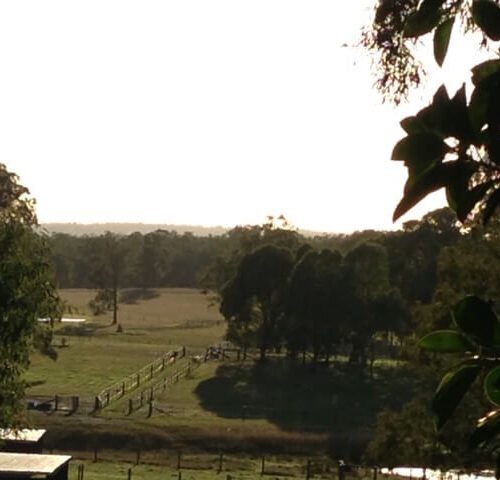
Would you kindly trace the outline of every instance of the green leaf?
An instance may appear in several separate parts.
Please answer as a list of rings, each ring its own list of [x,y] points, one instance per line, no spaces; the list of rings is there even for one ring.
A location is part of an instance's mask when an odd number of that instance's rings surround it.
[[[473,84],[477,86],[480,82],[491,75],[496,73],[500,71],[500,59],[492,59],[494,60],[489,60],[481,63],[475,66],[471,69],[472,73],[472,80]]]
[[[441,429],[453,413],[467,391],[477,376],[481,369],[480,364],[470,363],[463,364],[446,374],[443,378],[434,395],[431,408],[436,416],[435,425],[437,430]]]
[[[398,142],[395,146],[392,153],[392,160],[402,160],[408,163],[411,163],[423,161],[431,163],[437,158],[442,158],[449,148],[441,137],[431,132],[419,132],[410,134]]]
[[[485,394],[489,401],[496,405],[496,406],[500,406],[500,365],[490,371],[485,378],[484,383]]]
[[[469,447],[473,449],[479,446],[483,445],[495,437],[500,431],[500,410],[490,412],[484,417],[479,420],[477,426],[475,430],[472,434],[469,440]]]
[[[406,133],[411,134],[421,133],[426,130],[426,126],[418,117],[414,116],[410,116],[403,119],[400,123],[402,128]]]
[[[472,69],[473,76],[472,79],[476,86],[472,93],[469,105],[469,114],[470,122],[474,130],[477,138],[479,138],[484,129],[485,125],[495,123],[495,118],[498,114],[498,108],[500,101],[499,95],[500,83],[500,60],[492,60],[481,63]]]
[[[500,40],[500,6],[495,2],[491,0],[477,0],[473,2],[472,9],[472,16],[475,23],[491,40],[496,41]]]
[[[474,349],[473,345],[462,335],[458,332],[453,330],[437,330],[439,331],[432,332],[426,335],[419,341],[418,346],[425,350],[442,353],[464,353]]]
[[[451,102],[444,84],[434,94],[432,103],[418,112],[417,116],[427,127],[443,137],[449,136],[454,120],[450,113]]]
[[[449,205],[456,213],[458,218],[462,223],[466,220],[469,214],[479,202],[483,200],[488,191],[493,187],[494,183],[493,181],[489,181],[469,189],[468,184],[471,177],[477,169],[477,164],[470,164],[474,168],[464,173],[464,177],[462,180],[458,179],[455,183],[449,184],[446,192]]]
[[[479,85],[473,91],[469,105],[469,117],[472,128],[476,133],[476,137],[478,137],[487,121],[489,100],[489,93],[487,89]]]
[[[468,109],[465,82],[459,90],[458,90],[450,101],[450,105],[448,110],[451,121],[449,124],[449,130],[444,131],[446,136],[450,135],[455,137],[461,141],[468,144],[472,143],[475,137],[475,133],[471,126]]]
[[[441,18],[441,5],[443,4],[443,0],[424,0],[418,10],[409,16],[404,27],[403,33],[405,37],[417,37],[425,34],[429,32],[438,25]]]
[[[395,221],[403,215],[430,193],[446,186],[450,180],[450,174],[452,174],[454,162],[448,162],[445,164],[439,164],[433,168],[424,172],[416,179],[410,177],[406,183],[403,197],[397,206],[393,214],[393,221]]]
[[[447,53],[452,30],[454,22],[454,18],[450,18],[444,22],[439,25],[436,29],[434,36],[433,44],[434,48],[434,56],[436,61],[439,66],[442,66]]]
[[[483,213],[483,224],[487,224],[493,214],[500,203],[500,189],[497,189],[491,194],[487,200]]]
[[[490,303],[483,300],[476,296],[471,295],[466,297],[459,302],[455,306],[452,312],[454,320],[459,329],[476,344],[486,347],[500,346],[500,324],[496,315]]]

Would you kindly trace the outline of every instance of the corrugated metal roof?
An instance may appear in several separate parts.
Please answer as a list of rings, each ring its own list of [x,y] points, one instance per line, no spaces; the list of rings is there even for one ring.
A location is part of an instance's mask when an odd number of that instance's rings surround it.
[[[39,441],[43,436],[46,432],[46,429],[22,429],[18,430],[10,429],[0,429],[0,440],[14,441],[35,443]]]
[[[52,474],[59,468],[70,460],[72,456],[62,455],[47,455],[35,454],[13,453],[6,453],[0,452],[0,475],[8,473],[17,474]]]

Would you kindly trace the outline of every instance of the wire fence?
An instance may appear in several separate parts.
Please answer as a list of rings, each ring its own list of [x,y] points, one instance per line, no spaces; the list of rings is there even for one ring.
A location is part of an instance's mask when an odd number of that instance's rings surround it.
[[[128,459],[124,451],[119,459],[110,452],[94,449],[88,456],[74,455],[73,470],[77,459],[84,462],[78,465],[77,480],[84,480],[86,471],[94,473],[107,470],[106,464],[117,471],[121,461],[126,468],[122,468],[123,478],[133,479],[137,475],[143,479],[141,466],[147,466],[148,477],[159,478],[170,478],[174,472],[177,479],[208,478],[220,479],[223,473],[227,480],[245,479],[262,477],[287,478],[306,480],[324,480],[382,480],[395,477],[396,472],[384,472],[379,467],[350,464],[343,461],[325,457],[318,458],[296,457],[283,458],[272,455],[242,456],[224,452],[217,454],[192,454],[181,451],[159,452],[144,451],[128,452]],[[118,474],[113,478],[120,478]],[[418,478],[417,474],[412,478]]]
[[[186,351],[185,346],[181,348],[167,352],[142,368],[136,372],[111,385],[102,390],[95,398],[95,403],[94,408],[96,411],[104,408],[108,406],[113,402],[121,398],[128,393],[138,388],[142,384],[153,379],[157,375],[165,370],[169,366],[175,363],[177,359],[186,356]]]

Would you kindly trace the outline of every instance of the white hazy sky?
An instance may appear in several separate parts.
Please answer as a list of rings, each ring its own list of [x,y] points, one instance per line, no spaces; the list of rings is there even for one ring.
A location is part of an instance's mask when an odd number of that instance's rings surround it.
[[[388,160],[394,143],[404,135],[397,124],[404,115],[416,112],[431,95],[422,93],[412,105],[398,109],[381,103],[380,95],[373,90],[367,54],[363,50],[341,46],[358,42],[361,26],[367,23],[374,0],[339,1],[331,0],[140,0],[30,1],[19,0],[0,2],[0,161],[19,174],[37,200],[40,222],[127,222],[229,225],[264,222],[266,215],[284,214],[296,227],[342,233],[364,228],[392,229],[391,214],[401,195],[406,173],[401,163]],[[415,218],[444,204],[443,195],[436,195],[402,219]],[[459,80],[468,67],[461,54],[452,71]]]

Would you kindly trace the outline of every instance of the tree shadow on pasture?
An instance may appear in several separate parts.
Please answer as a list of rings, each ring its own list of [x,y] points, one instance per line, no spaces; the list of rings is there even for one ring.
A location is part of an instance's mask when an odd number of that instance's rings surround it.
[[[225,364],[219,365],[215,376],[199,384],[196,393],[203,408],[216,413],[219,417],[246,419],[263,417],[286,431],[325,432],[347,435],[354,431],[367,431],[373,426],[377,413],[386,408],[398,408],[411,396],[413,387],[410,376],[404,367],[376,367],[374,380],[364,377],[344,363],[312,373],[309,367],[286,361],[269,361],[264,364],[255,363]]]
[[[72,324],[68,324],[58,327],[55,333],[60,336],[69,336],[88,337],[93,336],[97,334],[101,331],[105,331],[107,326],[99,324],[95,322],[84,322],[86,323]]]

